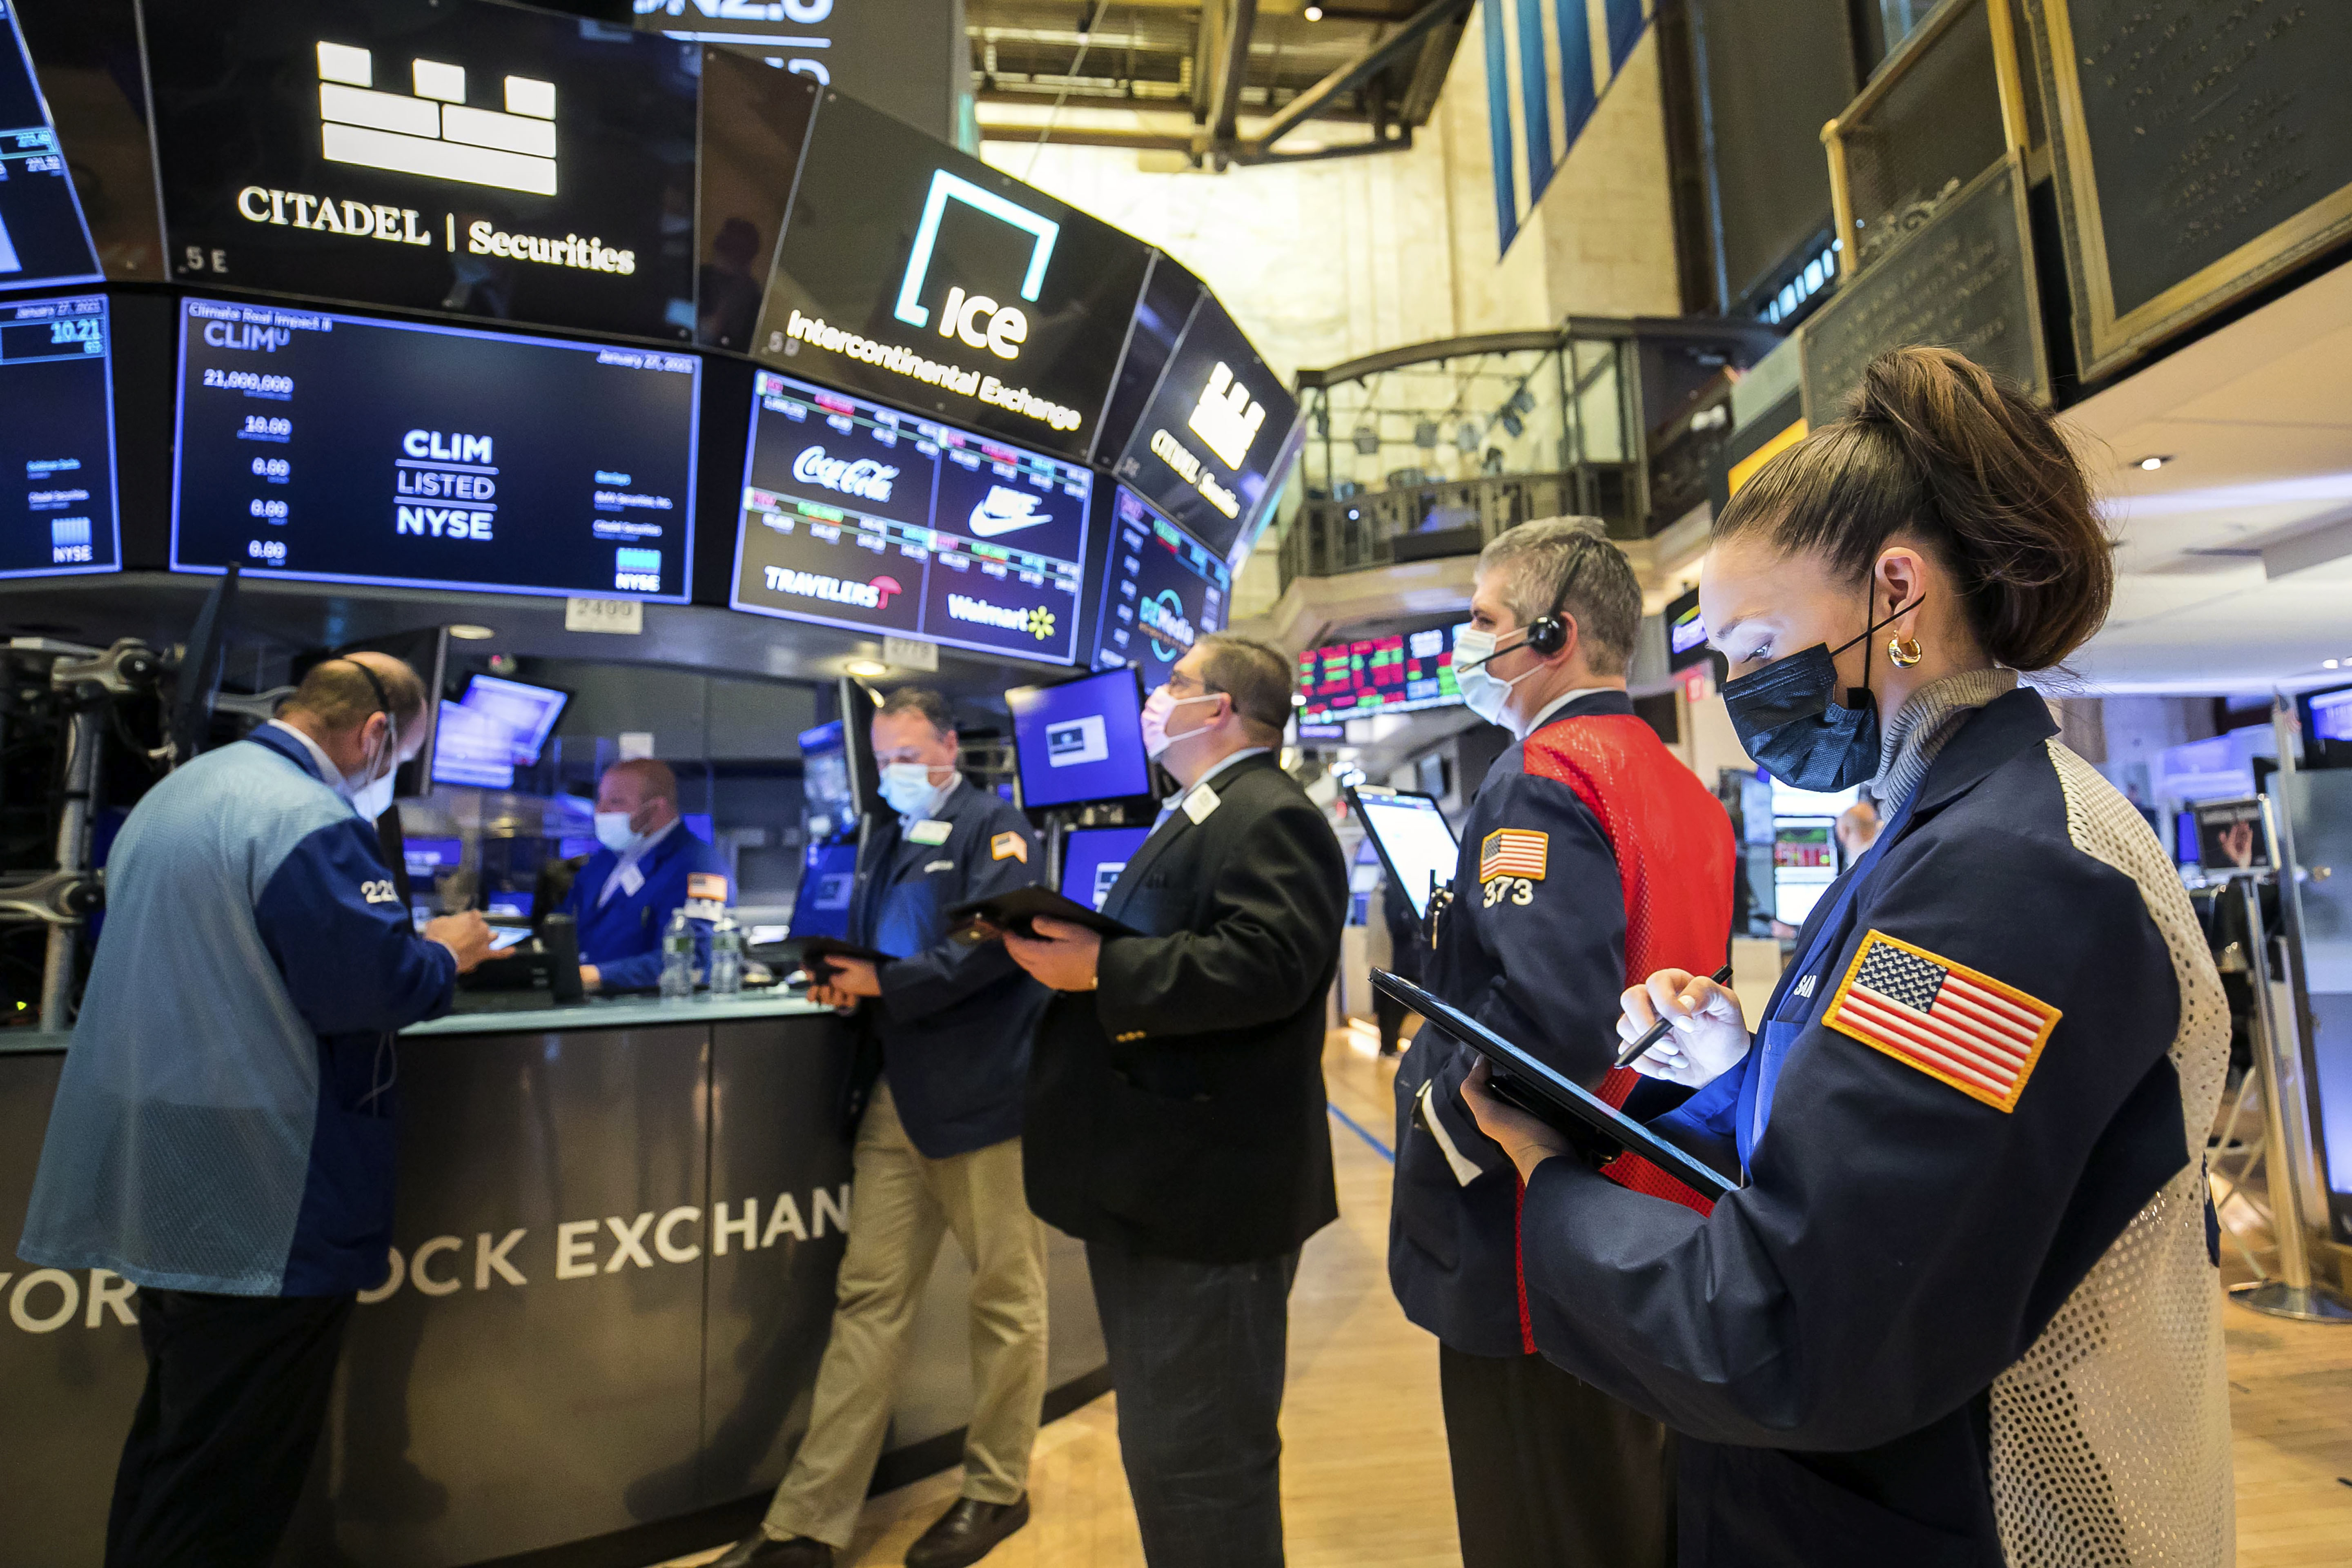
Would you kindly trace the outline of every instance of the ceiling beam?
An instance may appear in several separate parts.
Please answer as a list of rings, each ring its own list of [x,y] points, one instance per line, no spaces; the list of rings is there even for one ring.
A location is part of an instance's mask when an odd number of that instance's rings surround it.
[[[1275,142],[1406,57],[1434,29],[1459,19],[1469,8],[1473,0],[1429,0],[1428,4],[1358,59],[1337,69],[1290,101],[1272,118],[1245,150],[1255,161],[1260,161]]]
[[[1256,16],[1257,0],[1223,0],[1214,79],[1210,97],[1212,110],[1207,122],[1213,150],[1220,150],[1231,144],[1236,132],[1243,88],[1249,63],[1249,47]],[[1222,151],[1213,151],[1214,165],[1221,171],[1227,163]]]

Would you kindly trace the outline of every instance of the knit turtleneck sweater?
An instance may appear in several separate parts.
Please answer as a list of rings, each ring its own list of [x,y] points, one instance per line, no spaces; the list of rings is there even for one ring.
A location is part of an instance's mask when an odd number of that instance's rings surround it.
[[[1891,814],[1911,796],[1965,715],[1990,703],[2017,687],[2018,674],[2007,668],[1989,668],[1947,676],[1915,691],[1883,732],[1879,771],[1872,787],[1883,815]]]

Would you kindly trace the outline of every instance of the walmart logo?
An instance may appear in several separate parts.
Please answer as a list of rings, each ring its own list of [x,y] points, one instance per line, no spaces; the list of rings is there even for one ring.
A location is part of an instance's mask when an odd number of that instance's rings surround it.
[[[948,596],[948,613],[954,619],[1030,635],[1041,643],[1054,637],[1058,620],[1052,610],[1042,606],[1024,608],[1003,606],[962,594],[951,593]]]
[[[510,75],[503,78],[503,111],[468,106],[467,71],[461,66],[419,58],[409,62],[414,96],[376,89],[372,51],[321,40],[317,47],[323,153],[327,161],[545,195],[557,194],[554,83]]]

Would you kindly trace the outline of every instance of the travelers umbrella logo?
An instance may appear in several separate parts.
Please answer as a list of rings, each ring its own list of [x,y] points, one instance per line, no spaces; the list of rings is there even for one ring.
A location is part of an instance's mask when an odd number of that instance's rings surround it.
[[[891,596],[905,592],[902,584],[887,574],[861,583],[768,564],[762,571],[767,590],[866,609],[886,608]]]
[[[552,82],[516,76],[503,77],[503,111],[468,106],[467,71],[461,66],[416,58],[409,65],[415,96],[376,89],[372,50],[323,41],[317,46],[323,154],[331,162],[545,195],[557,194],[556,89]]]

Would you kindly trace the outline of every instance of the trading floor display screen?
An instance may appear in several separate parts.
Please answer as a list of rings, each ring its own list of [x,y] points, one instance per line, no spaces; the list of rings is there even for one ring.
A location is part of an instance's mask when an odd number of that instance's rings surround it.
[[[1306,649],[1297,656],[1299,688],[1306,699],[1297,717],[1303,722],[1328,721],[1458,703],[1461,700],[1452,666],[1452,641],[1447,626],[1432,626]]]
[[[1141,730],[1142,697],[1136,675],[1129,669],[1100,672],[1054,685],[1013,689],[1003,693],[1013,721],[1016,759],[1023,806],[1032,809],[1133,797],[1150,793],[1151,776]]]
[[[1113,521],[1093,663],[1100,669],[1132,664],[1141,668],[1147,690],[1162,683],[1200,636],[1218,630],[1224,624],[1231,590],[1231,574],[1224,561],[1170,522],[1153,514],[1134,493],[1122,487],[1116,491]]]
[[[101,275],[59,142],[35,77],[13,6],[0,0],[0,17],[5,17],[7,31],[0,39],[0,288],[97,281]]]
[[[1232,554],[1246,531],[1252,536],[1290,461],[1290,437],[1297,423],[1297,402],[1255,353],[1240,329],[1212,296],[1203,292],[1149,405],[1116,464],[1116,473],[1145,494],[1153,504],[1223,555]]]
[[[395,585],[684,602],[688,594],[699,362],[691,355],[495,334],[274,307],[189,299],[183,305],[173,566],[215,572],[234,562],[254,575]]]
[[[109,357],[109,319],[104,297],[83,297],[0,304],[0,475],[8,484],[10,522],[0,533],[0,577],[117,571],[120,567]]]
[[[1129,861],[1150,834],[1148,826],[1074,829],[1064,837],[1060,892],[1076,902],[1100,911]]]
[[[1065,664],[1075,659],[1092,478],[1087,469],[763,371],[756,382],[731,605],[754,613],[930,640],[953,647]]]

